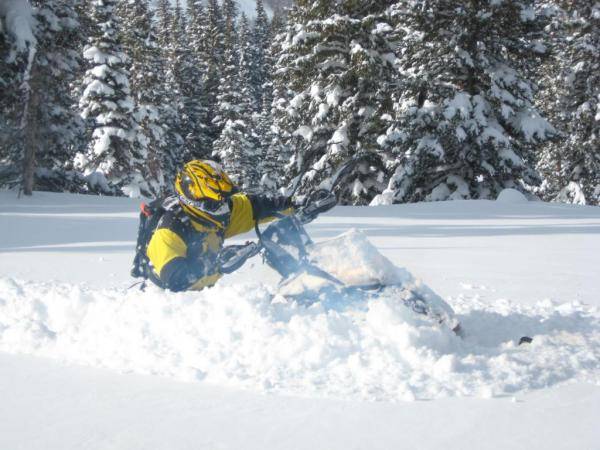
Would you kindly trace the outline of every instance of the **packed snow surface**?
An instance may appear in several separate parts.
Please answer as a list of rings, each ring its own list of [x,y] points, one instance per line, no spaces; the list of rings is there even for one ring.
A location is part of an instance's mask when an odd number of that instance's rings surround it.
[[[598,281],[600,262],[600,208],[512,200],[504,201],[462,201],[364,208],[339,207],[307,227],[317,242],[310,254],[318,264],[350,283],[367,284],[371,281],[402,282],[439,296],[452,306],[464,331],[464,337],[409,312],[391,289],[346,302],[325,298],[315,303],[300,303],[277,296],[279,276],[257,258],[212,288],[196,293],[168,293],[151,286],[140,292],[128,275],[137,227],[138,206],[136,200],[41,193],[18,200],[14,193],[1,192],[0,203],[0,398],[12,408],[0,409],[0,448],[53,449],[83,448],[303,448],[451,448],[459,441],[464,448],[593,448],[600,438],[596,422],[600,409],[600,292]],[[520,336],[532,336],[533,343],[518,345]],[[238,243],[254,237],[250,233],[231,242]],[[459,437],[469,435],[472,446]]]

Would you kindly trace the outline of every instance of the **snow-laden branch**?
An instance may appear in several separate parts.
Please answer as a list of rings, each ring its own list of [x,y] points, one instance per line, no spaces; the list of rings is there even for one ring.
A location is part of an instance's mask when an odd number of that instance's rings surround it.
[[[0,19],[2,19],[7,33],[12,36],[17,52],[22,52],[27,50],[28,44],[30,49],[34,48],[37,43],[34,33],[35,22],[30,4],[28,0],[2,0],[0,3]]]

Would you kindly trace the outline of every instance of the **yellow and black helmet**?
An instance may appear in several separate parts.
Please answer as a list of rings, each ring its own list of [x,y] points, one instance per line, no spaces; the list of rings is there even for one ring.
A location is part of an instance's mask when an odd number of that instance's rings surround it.
[[[219,164],[209,160],[194,160],[187,163],[177,176],[175,186],[182,208],[192,219],[209,226],[224,229],[228,224],[231,212],[228,200],[237,190],[232,181]]]

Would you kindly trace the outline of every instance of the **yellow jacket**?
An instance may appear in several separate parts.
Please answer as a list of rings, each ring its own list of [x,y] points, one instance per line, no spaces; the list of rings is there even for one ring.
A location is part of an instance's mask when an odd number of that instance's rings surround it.
[[[271,197],[258,195],[234,194],[230,200],[231,216],[227,227],[223,231],[209,228],[193,220],[185,214],[177,202],[172,202],[161,219],[147,247],[147,255],[150,262],[152,275],[151,279],[158,284],[173,291],[189,290],[198,290],[214,284],[222,276],[216,263],[217,256],[223,247],[224,239],[253,230],[256,221],[261,222],[272,219],[273,215],[279,212],[289,212],[289,200],[284,197]]]

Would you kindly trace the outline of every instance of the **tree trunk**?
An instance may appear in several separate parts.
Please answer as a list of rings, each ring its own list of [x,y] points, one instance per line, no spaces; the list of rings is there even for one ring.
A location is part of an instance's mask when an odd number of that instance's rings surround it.
[[[33,56],[30,54],[30,62],[24,83],[25,97],[22,126],[24,141],[24,151],[22,179],[22,191],[24,195],[31,196],[34,188],[35,160],[37,148],[39,144],[39,96],[40,82],[36,65],[33,60]]]

